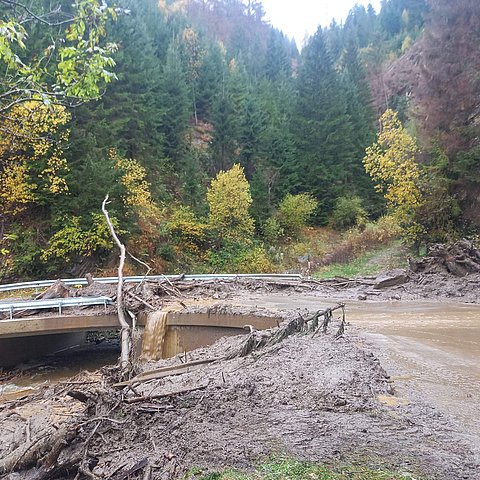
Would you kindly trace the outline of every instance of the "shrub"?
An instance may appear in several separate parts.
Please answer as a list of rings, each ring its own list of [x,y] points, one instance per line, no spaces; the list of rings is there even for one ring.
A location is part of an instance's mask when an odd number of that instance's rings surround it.
[[[75,258],[83,256],[87,257],[99,252],[106,252],[112,249],[113,244],[109,230],[103,215],[92,213],[88,221],[88,225],[82,225],[82,218],[74,216],[66,219],[62,222],[64,226],[51,237],[48,248],[43,251],[41,256],[41,260],[46,262],[51,260],[66,264],[72,262]],[[118,234],[126,233],[118,229],[118,221],[112,216],[112,222]]]
[[[254,232],[254,221],[249,213],[249,209],[252,203],[252,198],[250,192],[249,184],[244,175],[243,168],[236,164],[229,170],[219,172],[216,177],[212,180],[211,185],[207,192],[207,199],[209,206],[208,226],[220,241],[247,243],[251,242]]]
[[[296,195],[287,194],[278,207],[278,219],[280,226],[284,229],[284,233],[295,238],[300,233],[301,229],[305,227],[318,206],[318,201],[309,194],[304,193]]]
[[[365,224],[367,215],[365,210],[362,205],[362,200],[356,196],[351,197],[342,197],[338,198],[331,216],[331,222],[333,227],[337,229],[343,229],[355,226],[363,227]]]
[[[212,271],[220,273],[228,272],[231,273],[257,273],[270,272],[274,271],[274,267],[270,260],[263,246],[259,245],[248,246],[230,243],[226,245],[221,249],[217,251],[210,251],[209,255],[208,262]]]
[[[322,266],[330,265],[336,263],[346,263],[367,250],[388,243],[399,236],[402,231],[397,222],[396,217],[390,216],[381,217],[376,223],[370,223],[362,230],[357,228],[353,228],[346,232],[342,241],[337,244],[334,249],[324,256],[318,264]]]
[[[271,245],[275,245],[279,238],[283,236],[284,232],[283,228],[280,226],[279,222],[275,217],[271,217],[266,220],[263,226],[263,237],[267,244]]]
[[[192,253],[199,253],[199,247],[206,242],[206,226],[198,220],[194,212],[189,207],[183,206],[178,206],[180,207],[174,208],[166,224],[167,230],[172,241],[175,245]]]
[[[38,241],[38,235],[34,228],[18,225],[14,225],[9,233],[4,235],[2,243],[4,247],[0,253],[0,281],[12,280],[22,278],[26,279],[40,276],[43,272],[40,260],[41,248]]]

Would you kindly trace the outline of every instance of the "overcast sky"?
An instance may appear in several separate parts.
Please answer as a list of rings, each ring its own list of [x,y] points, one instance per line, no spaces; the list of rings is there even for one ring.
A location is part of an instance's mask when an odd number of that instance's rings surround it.
[[[295,39],[299,48],[302,46],[306,34],[310,35],[314,34],[319,25],[328,26],[334,17],[338,23],[344,21],[350,9],[356,4],[362,4],[367,6],[370,2],[378,14],[380,0],[261,0],[266,12],[266,19],[270,21],[273,26],[281,30],[289,37]]]

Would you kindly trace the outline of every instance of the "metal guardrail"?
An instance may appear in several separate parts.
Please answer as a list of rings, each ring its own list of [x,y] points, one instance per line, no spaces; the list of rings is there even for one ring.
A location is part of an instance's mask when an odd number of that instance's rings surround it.
[[[204,275],[183,275],[181,279],[189,281],[197,281],[217,279],[228,279],[243,278],[262,279],[285,280],[301,280],[302,276],[298,274],[206,274]],[[43,280],[39,281],[34,281],[0,285],[0,292],[12,291],[26,289],[37,289],[48,288],[54,284],[57,280]],[[139,283],[146,280],[151,281],[171,280],[178,279],[180,275],[157,275],[153,276],[128,276],[123,278],[125,283]],[[86,278],[75,278],[73,279],[62,279],[62,282],[71,286],[84,286],[88,284]],[[114,284],[118,282],[118,277],[100,277],[94,278],[94,282],[106,284]]]
[[[22,301],[0,302],[0,312],[9,312],[10,318],[12,321],[14,312],[18,311],[52,309],[58,309],[60,315],[62,313],[62,309],[68,307],[99,306],[103,305],[106,308],[105,306],[115,304],[111,298],[104,296],[100,297],[79,297],[55,299]]]

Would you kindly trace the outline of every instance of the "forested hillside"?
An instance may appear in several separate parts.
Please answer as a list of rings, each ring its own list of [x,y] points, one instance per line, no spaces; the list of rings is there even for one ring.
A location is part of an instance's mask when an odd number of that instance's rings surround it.
[[[307,222],[339,228],[359,227],[393,211],[406,240],[412,243],[450,238],[479,225],[478,208],[471,208],[472,201],[478,202],[478,37],[479,7],[475,1],[384,0],[381,11],[354,6],[344,24],[318,30],[302,49],[265,20],[261,2],[236,0],[120,0],[104,21],[68,29],[67,42],[100,31],[95,50],[61,53],[52,46],[52,29],[60,38],[64,33],[63,20],[49,23],[38,21],[25,22],[24,49],[8,28],[22,13],[9,2],[0,2],[0,64],[7,74],[17,54],[26,65],[49,65],[36,74],[44,87],[54,75],[78,90],[54,89],[49,97],[28,86],[0,108],[0,280],[58,275],[78,275],[110,268],[115,260],[110,239],[100,208],[106,193],[110,195],[109,211],[130,252],[158,272],[265,271],[277,269],[283,245],[299,237]],[[402,158],[415,160],[409,185],[385,174],[380,155],[402,143],[379,142],[369,165],[364,160],[366,149],[375,142],[379,118],[387,108],[399,112],[391,131],[411,137],[416,146]],[[71,59],[92,68],[91,76],[72,74]],[[38,2],[33,20],[47,18],[46,3]],[[56,1],[52,12],[71,11],[71,2]],[[2,85],[2,99],[16,89],[14,84]],[[381,195],[382,179],[384,192],[393,184],[397,196]],[[51,69],[57,54],[60,74]],[[101,55],[91,59],[88,52],[101,49]],[[65,103],[65,93],[79,100]],[[17,77],[30,75],[22,66]]]

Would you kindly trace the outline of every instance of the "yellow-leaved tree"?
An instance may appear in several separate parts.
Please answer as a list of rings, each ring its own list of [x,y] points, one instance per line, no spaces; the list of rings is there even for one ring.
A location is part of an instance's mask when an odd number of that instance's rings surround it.
[[[69,114],[63,106],[54,105],[47,106],[38,102],[33,101],[22,103],[14,106],[7,117],[3,120],[0,132],[0,211],[6,216],[14,216],[25,210],[30,203],[43,203],[50,197],[65,193],[69,190],[65,178],[68,171],[67,162],[63,155],[62,145],[68,140],[69,132],[62,127],[71,119]]]
[[[208,226],[215,234],[219,240],[224,241],[247,244],[251,242],[254,234],[254,221],[249,213],[249,209],[252,203],[249,184],[245,177],[243,169],[239,164],[234,164],[230,170],[226,171],[220,171],[212,181],[207,193],[207,200],[209,205]]]
[[[414,241],[423,228],[414,222],[415,213],[423,201],[420,185],[420,170],[415,158],[419,151],[416,140],[409,134],[402,124],[395,111],[387,109],[380,119],[380,130],[377,136],[377,142],[366,149],[366,154],[363,160],[364,165],[367,172],[376,183],[376,189],[384,194],[390,212],[403,229],[406,236]]]
[[[146,179],[147,175],[146,169],[135,159],[121,157],[115,149],[110,149],[108,155],[114,162],[115,168],[121,172],[121,182],[124,189],[123,202],[125,206],[130,214],[134,213],[140,217],[150,217],[155,209],[155,205],[152,198],[150,188],[151,186]]]
[[[128,244],[129,251],[139,258],[144,258],[147,262],[155,258],[155,252],[159,244],[162,240],[162,233],[160,229],[160,224],[164,217],[164,211],[155,203],[151,193],[151,185],[147,179],[147,170],[136,159],[128,158],[124,158],[113,148],[109,150],[109,156],[114,163],[115,167],[121,174],[120,181],[123,188],[123,204],[127,214],[127,218],[135,224],[135,233],[130,233]],[[163,268],[161,264],[155,264],[153,265],[159,272]]]

